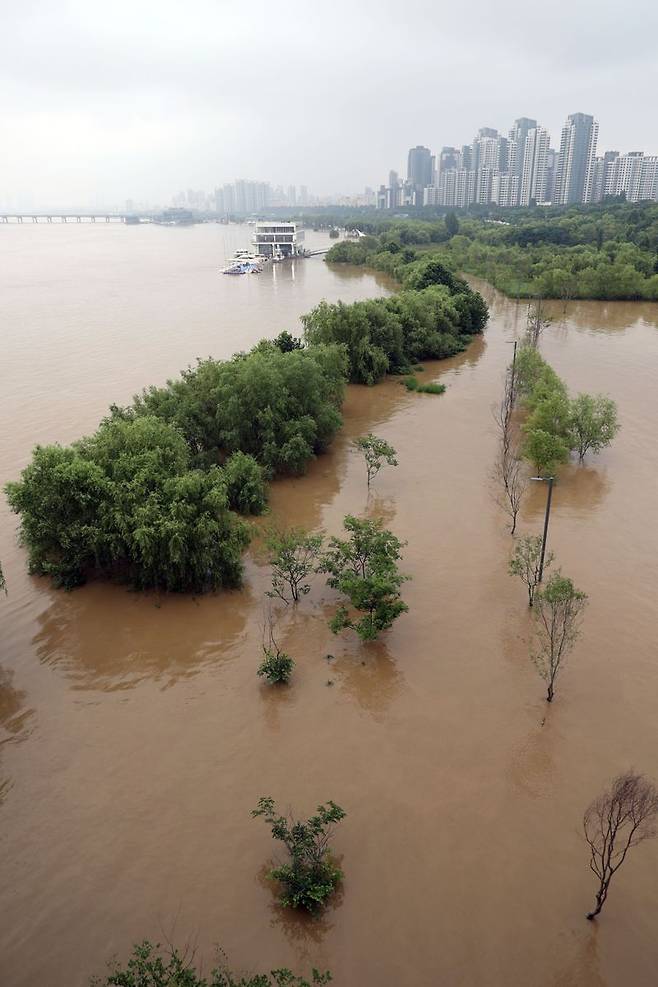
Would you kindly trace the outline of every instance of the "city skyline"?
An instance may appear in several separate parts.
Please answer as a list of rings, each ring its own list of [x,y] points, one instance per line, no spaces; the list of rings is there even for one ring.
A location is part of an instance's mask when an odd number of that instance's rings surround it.
[[[0,174],[0,198],[31,199],[34,204],[117,203],[129,198],[165,203],[182,187],[211,189],[238,176],[256,180],[265,175],[273,185],[309,185],[321,196],[350,192],[382,180],[381,168],[404,171],[406,150],[418,144],[439,147],[444,134],[463,145],[479,127],[525,114],[537,119],[555,136],[563,122],[563,106],[585,107],[601,122],[600,147],[658,152],[658,134],[646,133],[646,122],[653,119],[653,93],[658,90],[658,67],[654,53],[658,11],[648,0],[634,2],[631,17],[620,18],[612,5],[598,5],[595,12],[557,0],[549,15],[512,0],[493,7],[482,0],[472,0],[467,27],[460,9],[411,0],[404,7],[387,0],[314,6],[303,19],[263,0],[253,0],[248,8],[209,0],[191,0],[183,9],[172,0],[147,0],[137,5],[117,0],[110,9],[94,0],[65,0],[59,5],[33,0],[4,7],[0,90],[4,140]]]
[[[479,127],[471,142],[460,146],[444,145],[433,154],[430,148],[419,145],[409,149],[406,180],[401,180],[395,168],[389,171],[388,184],[380,184],[376,196],[376,208],[390,210],[408,207],[466,208],[474,204],[506,208],[538,204],[567,205],[601,202],[606,196],[626,195],[627,201],[658,200],[658,157],[638,150],[622,152],[611,149],[598,153],[599,121],[590,114],[576,112],[568,115],[561,129],[558,149],[551,147],[551,134],[536,118],[517,117],[506,135],[488,126]]]

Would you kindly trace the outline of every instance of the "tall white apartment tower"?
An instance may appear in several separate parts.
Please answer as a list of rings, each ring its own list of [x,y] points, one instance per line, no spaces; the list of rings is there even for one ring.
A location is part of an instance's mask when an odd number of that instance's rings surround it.
[[[537,126],[527,132],[524,143],[524,151],[520,185],[520,206],[528,206],[532,202],[543,202],[546,198],[546,176],[547,154],[549,149],[550,137],[545,127]]]
[[[573,203],[588,202],[592,200],[598,130],[598,123],[591,115],[577,113],[569,116],[562,132],[555,182],[554,204],[568,205]]]

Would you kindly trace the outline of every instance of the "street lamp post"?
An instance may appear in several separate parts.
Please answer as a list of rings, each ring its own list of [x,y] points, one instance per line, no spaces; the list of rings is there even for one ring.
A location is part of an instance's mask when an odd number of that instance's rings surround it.
[[[554,479],[553,475],[548,477],[531,477],[530,480],[548,483],[548,489],[546,506],[543,533],[540,561],[538,577],[538,582],[542,582],[545,554],[552,498],[552,494]]]

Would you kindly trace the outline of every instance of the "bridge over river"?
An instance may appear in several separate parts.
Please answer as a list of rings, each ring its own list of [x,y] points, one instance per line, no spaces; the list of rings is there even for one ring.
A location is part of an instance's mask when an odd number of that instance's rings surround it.
[[[85,223],[105,222],[110,223],[139,222],[138,218],[124,214],[104,213],[6,213],[0,215],[0,223],[21,223],[25,222],[42,223],[66,223],[70,222]]]

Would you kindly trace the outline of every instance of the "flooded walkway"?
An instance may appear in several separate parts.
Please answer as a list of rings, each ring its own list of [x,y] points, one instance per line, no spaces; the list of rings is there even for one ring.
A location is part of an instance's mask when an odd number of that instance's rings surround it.
[[[448,385],[443,397],[410,394],[394,379],[372,389],[350,387],[341,437],[303,478],[280,481],[272,487],[272,518],[337,534],[345,513],[378,515],[407,543],[402,569],[414,578],[402,590],[410,609],[376,645],[362,646],[350,632],[335,638],[326,627],[334,595],[319,580],[298,608],[281,614],[281,645],[298,663],[290,689],[270,690],[256,677],[267,570],[254,544],[243,591],[201,598],[142,595],[98,583],[67,595],[25,575],[3,513],[3,557],[11,595],[2,601],[0,780],[1,885],[0,980],[9,987],[77,987],[142,937],[197,942],[207,971],[217,941],[236,968],[330,968],[337,985],[360,987],[623,985],[652,983],[658,961],[658,841],[639,848],[616,879],[604,916],[595,927],[583,919],[595,891],[580,830],[583,809],[614,774],[632,765],[658,780],[656,626],[658,419],[658,305],[577,302],[542,338],[542,352],[573,391],[604,391],[618,402],[622,429],[613,446],[583,466],[565,468],[555,489],[550,545],[564,571],[591,596],[581,639],[560,679],[557,701],[547,710],[542,683],[528,658],[530,627],[522,586],[506,574],[511,542],[488,479],[497,443],[491,411],[525,310],[484,287],[493,315],[487,333],[458,358],[426,367],[426,376]],[[336,904],[314,923],[280,911],[263,872],[274,848],[266,828],[248,815],[260,796],[269,794],[300,813],[331,797],[348,811],[334,842],[347,878]],[[363,463],[350,447],[351,438],[371,430],[397,448],[400,466],[381,471],[368,498]],[[521,533],[540,531],[545,491],[531,488],[521,514]],[[62,438],[71,439],[77,397],[63,403]],[[14,472],[30,451],[22,439],[12,453]],[[123,354],[132,381],[136,372],[128,345]],[[145,384],[155,377],[143,362],[138,371]]]

